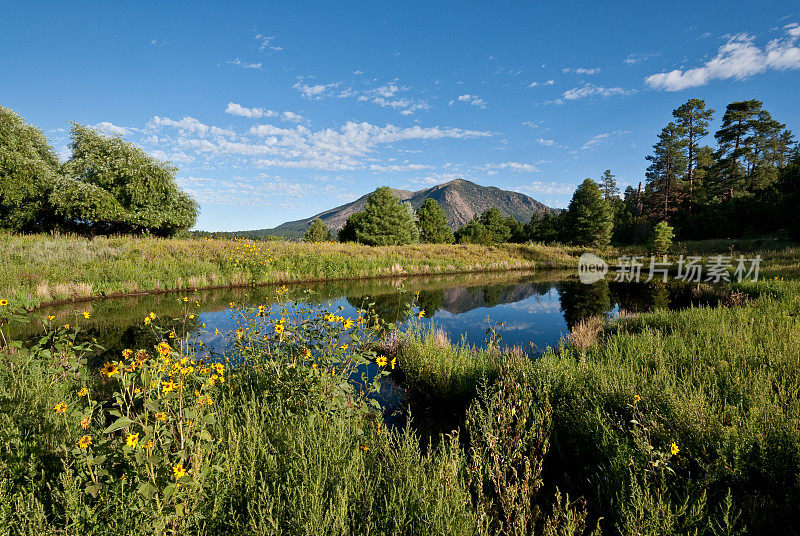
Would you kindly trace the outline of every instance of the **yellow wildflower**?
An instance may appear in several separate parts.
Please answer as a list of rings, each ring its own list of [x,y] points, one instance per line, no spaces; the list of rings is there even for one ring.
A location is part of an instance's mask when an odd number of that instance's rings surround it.
[[[144,319],[144,323],[145,325],[149,325],[151,322],[151,318],[149,317],[145,317]]]
[[[376,360],[376,362],[379,366],[383,367],[386,366],[387,362],[387,360],[386,356],[378,356]]]
[[[54,411],[59,414],[61,414],[65,412],[67,408],[67,407],[66,403],[62,402],[58,402],[54,407]]]
[[[88,311],[83,311],[82,314],[85,319],[89,319],[91,315]]]
[[[156,317],[155,313],[154,312],[150,312],[149,314],[149,318],[151,319],[155,319]]]
[[[88,417],[84,417],[80,420],[80,424],[81,428],[85,430],[89,428],[90,424],[90,418]]]
[[[349,346],[348,344],[342,344],[340,348],[342,350],[347,350]]]
[[[129,359],[132,357],[133,353],[134,352],[130,349],[124,349],[122,353],[123,358],[128,359]]]
[[[182,464],[183,463],[178,463],[173,467],[173,471],[175,479],[177,480],[181,478],[185,475],[185,470]]]
[[[277,323],[276,325],[275,323],[274,329],[277,334],[281,334],[284,330],[284,326],[283,323]]]
[[[126,446],[133,448],[137,446],[139,439],[139,433],[135,433],[137,434],[129,434],[126,438]]]
[[[418,314],[418,319],[421,319],[425,314],[425,310],[423,309],[421,309]]]
[[[7,299],[0,299],[0,306],[6,307],[9,303]]]
[[[171,349],[170,345],[166,342],[162,342],[157,345],[157,350],[162,357],[166,356],[170,353]]]
[[[119,369],[117,363],[106,362],[102,368],[101,368],[100,372],[109,378],[110,378],[114,375],[119,373]]]
[[[188,297],[184,297],[182,298],[183,302],[188,302]]]
[[[86,396],[88,393],[88,389],[84,387],[82,387],[77,393],[79,397]]]
[[[641,398],[637,393],[634,397],[634,401],[637,402],[638,402],[642,399]]]
[[[50,321],[54,320],[55,318],[55,316],[53,315],[48,315],[47,319]]]
[[[348,317],[346,321],[344,323],[344,329],[347,330],[351,328],[354,324],[354,322]]]
[[[177,385],[171,380],[166,382],[162,382],[162,389],[164,393],[168,393],[176,389]]]
[[[64,325],[64,329],[68,329],[70,328],[70,324],[68,323]]]
[[[163,412],[158,412],[160,413],[156,413],[155,416],[158,420],[162,422],[166,420],[166,414]]]
[[[680,451],[680,449],[678,445],[674,442],[672,444],[671,443],[670,452],[673,456],[678,454]]]
[[[396,363],[396,358],[397,357],[393,358],[392,359],[390,362],[390,367],[393,371],[394,370]]]
[[[92,443],[92,437],[88,435],[84,435],[77,443],[78,447],[84,450],[88,448]]]

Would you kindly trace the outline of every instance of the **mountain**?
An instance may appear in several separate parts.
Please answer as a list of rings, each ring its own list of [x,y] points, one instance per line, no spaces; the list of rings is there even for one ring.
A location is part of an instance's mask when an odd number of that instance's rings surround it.
[[[454,230],[492,207],[497,207],[506,216],[510,215],[526,224],[535,213],[556,211],[526,195],[494,187],[485,187],[463,179],[457,179],[447,183],[414,192],[406,190],[391,189],[394,195],[403,201],[408,201],[416,211],[426,199],[431,198],[437,201],[444,211],[449,227]],[[364,209],[368,195],[364,195],[355,201],[323,212],[311,217],[284,223],[274,228],[242,232],[250,236],[262,236],[271,235],[289,238],[301,238],[310,224],[317,218],[321,219],[332,232],[338,232],[352,214]]]

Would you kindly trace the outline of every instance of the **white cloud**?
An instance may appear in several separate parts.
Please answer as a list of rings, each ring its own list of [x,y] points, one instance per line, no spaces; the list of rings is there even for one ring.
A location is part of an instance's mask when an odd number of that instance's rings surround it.
[[[237,103],[229,102],[225,111],[227,113],[233,115],[251,118],[255,118],[274,117],[278,116],[278,113],[271,110],[267,110],[260,108],[246,108]]]
[[[114,135],[119,136],[123,136],[131,134],[132,130],[131,128],[119,126],[113,124],[109,122],[102,122],[92,126],[96,129],[106,134]]]
[[[550,139],[545,139],[540,137],[536,140],[540,145],[547,146],[551,146],[555,145],[555,144],[554,140]]]
[[[457,97],[457,100],[460,102],[465,103],[485,109],[486,107],[486,102],[478,96],[469,94],[464,94]]]
[[[653,89],[676,91],[705,85],[714,80],[724,80],[731,79],[744,80],[754,75],[763,73],[769,70],[781,70],[800,69],[800,48],[797,44],[800,34],[800,25],[793,23],[785,26],[786,36],[771,40],[762,48],[754,44],[754,37],[745,33],[735,35],[728,38],[727,42],[718,49],[716,56],[700,67],[684,70],[678,69],[649,76],[644,81]]]
[[[585,142],[581,149],[586,150],[594,149],[607,144],[613,139],[629,133],[629,131],[617,130],[601,133],[594,136]]]
[[[226,62],[229,64],[235,65],[247,69],[261,69],[262,65],[260,62],[256,63],[251,63],[245,62],[237,58],[235,60]]]
[[[298,123],[306,122],[307,121],[302,115],[289,111],[285,111],[281,116],[283,120]]]
[[[571,184],[566,184],[553,181],[549,182],[533,181],[534,182],[510,188],[510,190],[528,194],[562,195],[566,195],[570,194],[574,191],[575,186]]]
[[[583,86],[570,89],[561,94],[563,99],[569,101],[581,99],[594,96],[600,96],[605,97],[617,95],[628,95],[634,93],[636,90],[626,90],[620,87],[606,87],[598,86],[588,83]]]
[[[259,47],[259,51],[263,52],[268,49],[275,51],[279,51],[283,50],[282,47],[272,45],[272,41],[276,38],[273,36],[267,36],[260,34],[256,34],[255,38],[258,43]]]
[[[313,99],[320,99],[329,88],[335,87],[335,83],[323,84],[310,85],[300,82],[296,82],[293,87],[302,93],[305,97]]]
[[[623,62],[628,65],[634,65],[646,61],[652,57],[656,56],[656,54],[637,53],[633,53],[628,56]]]
[[[216,137],[234,137],[237,135],[232,130],[218,127],[205,125],[196,119],[191,117],[185,117],[179,120],[155,116],[148,122],[147,127],[153,130],[157,130],[165,127],[177,129],[181,134],[196,134],[202,137],[209,135]]]
[[[495,163],[488,163],[483,165],[479,169],[486,172],[490,175],[494,175],[500,170],[508,170],[516,173],[535,172],[540,171],[533,164],[516,162],[510,161],[511,162]]]
[[[543,82],[538,82],[534,81],[529,84],[529,87],[533,88],[534,87],[547,85],[551,85],[555,84],[554,79],[550,79]]]
[[[602,69],[598,67],[594,68],[562,68],[562,72],[564,73],[585,74],[590,75],[595,74],[601,71]]]

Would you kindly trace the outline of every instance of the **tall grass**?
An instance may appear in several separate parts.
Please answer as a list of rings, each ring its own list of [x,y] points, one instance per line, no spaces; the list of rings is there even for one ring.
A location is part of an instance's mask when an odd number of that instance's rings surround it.
[[[483,399],[483,378],[501,375],[504,364],[513,359],[516,380],[529,385],[533,394],[520,403],[548,409],[552,427],[542,470],[544,484],[586,499],[591,519],[603,518],[602,527],[624,534],[711,534],[734,533],[763,534],[793,533],[800,520],[796,505],[800,497],[800,340],[800,285],[774,281],[750,286],[751,296],[758,291],[762,295],[738,307],[697,307],[678,312],[662,311],[620,318],[601,333],[597,344],[576,348],[572,345],[550,351],[536,361],[521,361],[509,355],[479,362],[480,375],[469,366],[453,367],[449,362],[466,349],[460,346],[444,352],[429,335],[412,343],[411,350],[398,360],[414,392],[441,385],[454,385],[453,398],[460,405],[466,392]]]

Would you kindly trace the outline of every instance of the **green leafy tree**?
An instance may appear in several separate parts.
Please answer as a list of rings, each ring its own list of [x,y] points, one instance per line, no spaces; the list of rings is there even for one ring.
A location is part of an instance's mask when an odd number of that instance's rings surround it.
[[[601,177],[599,185],[604,199],[608,202],[612,201],[612,199],[618,198],[620,190],[618,189],[615,177],[610,170],[605,170]]]
[[[455,240],[452,230],[448,226],[445,214],[442,208],[434,199],[428,198],[416,212],[420,239],[422,242],[433,243],[453,243]]]
[[[331,239],[331,235],[327,227],[324,222],[318,218],[311,223],[304,236],[303,240],[306,242],[326,242]]]
[[[492,243],[492,235],[481,222],[479,218],[476,217],[471,220],[457,229],[455,233],[456,241],[460,244],[482,244],[487,245]]]
[[[0,228],[16,231],[32,231],[45,230],[53,225],[53,216],[49,201],[49,196],[59,175],[59,160],[41,130],[25,123],[21,117],[8,108],[0,106]]]
[[[700,139],[708,134],[708,125],[714,115],[714,110],[705,108],[705,101],[701,99],[689,99],[687,102],[673,111],[673,116],[676,120],[676,124],[682,131],[687,154],[687,170],[685,179],[688,184],[688,212],[691,216],[694,196],[695,174],[698,165],[702,165],[701,156],[698,150],[698,144]]]
[[[559,214],[555,214],[548,212],[540,212],[533,215],[529,223],[524,226],[526,239],[537,242],[548,243],[557,242],[562,234],[563,216],[560,214],[566,214],[564,211]]]
[[[609,244],[613,228],[613,216],[611,208],[603,199],[599,186],[591,179],[587,178],[576,190],[569,204],[565,218],[565,231],[568,241],[580,245],[595,247],[603,247]]]
[[[370,245],[399,245],[412,243],[417,241],[419,237],[418,231],[415,223],[413,211],[408,204],[399,202],[389,187],[380,187],[367,198],[363,217],[359,217],[358,224],[354,226],[356,241]]]
[[[671,248],[674,236],[674,229],[666,222],[661,220],[653,229],[648,240],[648,245],[651,252],[655,254],[666,254],[669,250]]]
[[[147,231],[157,235],[168,236],[180,230],[189,228],[195,223],[197,215],[197,205],[187,194],[180,190],[175,181],[176,168],[151,157],[140,148],[126,142],[120,138],[104,136],[92,129],[74,123],[71,130],[72,140],[72,157],[65,165],[65,170],[76,183],[71,185],[77,189],[88,185],[92,192],[87,195],[73,194],[59,198],[58,211],[74,223],[87,226],[94,232],[134,232]],[[110,198],[99,190],[107,192],[118,203],[114,206]],[[91,219],[98,216],[104,218],[100,221]],[[77,204],[69,205],[69,199]],[[113,215],[113,221],[105,221]]]
[[[338,240],[341,242],[357,242],[356,229],[360,226],[365,214],[363,211],[359,211],[352,214],[346,221],[343,227],[338,234]]]

